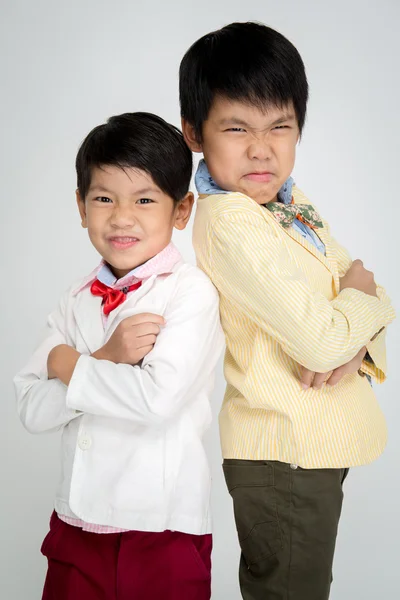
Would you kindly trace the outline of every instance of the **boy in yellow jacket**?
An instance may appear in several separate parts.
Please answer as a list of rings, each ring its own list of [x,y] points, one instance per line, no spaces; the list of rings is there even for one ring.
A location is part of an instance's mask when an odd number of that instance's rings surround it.
[[[244,600],[326,600],[329,596],[334,549],[342,502],[342,485],[349,468],[371,462],[381,454],[386,442],[386,424],[368,379],[383,382],[386,374],[385,339],[386,327],[394,318],[394,311],[386,294],[359,260],[352,262],[346,250],[333,240],[327,224],[290,178],[295,160],[295,150],[305,122],[308,88],[304,65],[296,48],[278,32],[257,23],[234,23],[199,39],[187,52],[180,66],[180,93],[182,124],[186,141],[194,152],[204,152],[196,177],[199,198],[194,229],[194,242],[198,263],[219,290],[221,315],[227,346],[225,365],[227,388],[220,419],[225,478],[234,503],[236,524],[241,547],[240,582]]]

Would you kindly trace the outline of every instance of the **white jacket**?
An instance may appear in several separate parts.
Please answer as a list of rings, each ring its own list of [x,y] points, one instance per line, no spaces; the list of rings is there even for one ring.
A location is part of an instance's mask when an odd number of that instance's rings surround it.
[[[195,534],[209,533],[211,529],[209,509],[210,473],[201,439],[212,418],[208,399],[213,386],[213,373],[223,346],[223,336],[219,321],[218,294],[208,279],[197,267],[179,262],[168,277],[152,276],[119,307],[111,313],[104,329],[101,314],[101,298],[93,296],[88,287],[74,296],[75,284],[65,295],[56,311],[49,316],[45,338],[25,367],[14,379],[20,419],[32,434],[62,429],[62,473],[54,507],[58,513],[93,523],[128,529],[147,531],[175,530]],[[120,322],[127,317],[145,312],[163,315],[167,322],[158,337],[153,351],[146,356],[140,367],[97,360],[89,355],[105,344]],[[72,346],[81,353],[68,388],[57,379],[47,380],[47,358],[51,349],[62,342]]]

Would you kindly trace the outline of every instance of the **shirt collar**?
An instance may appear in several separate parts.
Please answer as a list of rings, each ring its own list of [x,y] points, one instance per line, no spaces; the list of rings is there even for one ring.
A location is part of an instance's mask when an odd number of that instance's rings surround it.
[[[87,276],[73,292],[74,296],[90,285],[97,279],[106,285],[114,289],[119,289],[130,286],[140,281],[142,281],[154,275],[159,276],[171,273],[176,264],[182,260],[181,254],[172,242],[164,250],[145,263],[135,268],[122,278],[117,279],[106,262],[103,259],[100,264]]]
[[[213,179],[203,158],[199,163],[195,178],[195,182],[196,188],[199,194],[204,194],[208,195],[215,194],[226,194],[230,192],[219,187],[217,183]],[[292,200],[292,190],[294,183],[294,181],[290,176],[278,192],[278,201],[286,204],[290,204]]]

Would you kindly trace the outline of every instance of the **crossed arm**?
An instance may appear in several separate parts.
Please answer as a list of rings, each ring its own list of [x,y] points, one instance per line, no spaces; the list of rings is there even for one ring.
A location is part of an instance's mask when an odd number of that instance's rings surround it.
[[[223,346],[223,337],[219,321],[218,295],[209,281],[199,289],[195,284],[182,289],[167,314],[167,323],[163,326],[163,318],[153,315],[138,315],[121,322],[108,342],[93,355],[79,353],[67,340],[65,333],[65,317],[62,304],[49,319],[46,337],[27,365],[14,379],[19,414],[26,428],[33,433],[56,430],[84,413],[105,417],[123,419],[142,426],[157,426],[172,417],[203,388],[207,388]]]
[[[360,260],[352,262],[346,251],[337,244],[335,249],[341,283],[341,293],[331,301],[321,294],[311,289],[297,267],[280,244],[274,229],[268,226],[260,214],[246,205],[243,210],[227,211],[213,223],[210,239],[211,249],[210,253],[215,282],[220,292],[269,335],[274,338],[291,358],[304,367],[305,386],[313,381],[316,373],[321,374],[315,385],[319,385],[332,373],[331,383],[337,382],[343,374],[360,369],[382,381],[385,375],[384,339],[385,331],[380,332],[395,318],[394,311],[383,289],[375,286],[373,274],[365,270]],[[367,349],[375,365],[366,364],[365,357]],[[233,240],[240,240],[240,244],[234,244]]]
[[[165,320],[162,316],[149,313],[142,313],[128,318],[121,322],[105,345],[91,355],[91,357],[100,360],[107,360],[115,364],[128,364],[133,366],[138,365],[153,348],[162,326],[166,324]],[[81,355],[75,348],[66,344],[59,344],[50,351],[47,361],[48,380],[58,379],[68,387],[71,379],[78,361]]]

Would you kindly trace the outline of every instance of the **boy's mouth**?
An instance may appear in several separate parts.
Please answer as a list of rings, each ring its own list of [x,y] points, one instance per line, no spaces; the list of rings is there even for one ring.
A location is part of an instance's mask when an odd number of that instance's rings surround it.
[[[116,236],[108,238],[109,243],[116,249],[121,249],[121,250],[130,248],[137,244],[140,240],[139,239],[135,237],[125,236]]]
[[[251,181],[252,181],[260,183],[267,183],[271,181],[273,176],[273,174],[269,172],[253,172],[245,175],[245,178]]]

